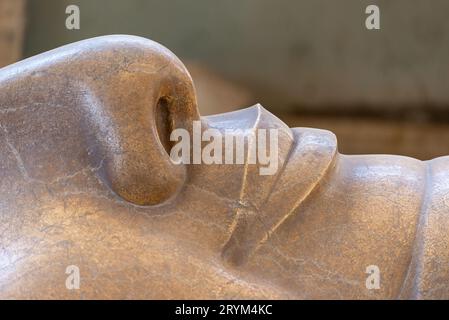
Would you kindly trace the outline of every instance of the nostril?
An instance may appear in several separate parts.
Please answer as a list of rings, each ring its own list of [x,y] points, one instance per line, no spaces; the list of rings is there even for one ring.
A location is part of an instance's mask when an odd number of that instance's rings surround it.
[[[170,134],[173,129],[172,116],[169,109],[170,102],[168,97],[161,97],[158,101],[156,107],[156,124],[158,136],[161,143],[168,154],[169,154],[172,147],[172,143],[170,140]]]

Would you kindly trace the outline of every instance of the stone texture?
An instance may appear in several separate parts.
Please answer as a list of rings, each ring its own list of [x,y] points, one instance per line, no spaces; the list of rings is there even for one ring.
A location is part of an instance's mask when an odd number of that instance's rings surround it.
[[[305,128],[290,128],[260,105],[225,114],[201,117],[198,112],[192,80],[183,65],[170,51],[150,40],[128,36],[108,36],[77,42],[0,69],[0,298],[110,299],[115,298],[204,299],[241,298],[422,299],[449,298],[449,257],[447,227],[447,170],[449,159],[445,157],[426,162],[403,156],[369,155],[348,156],[338,153],[336,137],[329,131]],[[272,176],[259,176],[259,164],[223,165],[174,165],[168,155],[170,130],[180,127],[192,131],[192,120],[201,120],[203,128],[213,128],[239,136],[261,128],[279,128],[279,170]],[[381,273],[381,289],[369,290],[365,287],[366,267],[377,264]],[[81,275],[80,290],[66,289],[66,266],[78,265]]]

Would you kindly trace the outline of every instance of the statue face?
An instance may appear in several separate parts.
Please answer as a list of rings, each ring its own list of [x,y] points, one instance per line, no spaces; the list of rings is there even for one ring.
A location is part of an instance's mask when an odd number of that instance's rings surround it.
[[[245,164],[217,165],[172,163],[167,149],[168,135],[175,128],[181,128],[192,134],[194,122],[199,120],[192,83],[187,71],[172,53],[151,41],[132,37],[107,37],[75,44],[33,58],[2,70],[0,81],[1,114],[0,119],[2,177],[1,190],[1,217],[3,225],[1,261],[4,271],[0,278],[3,297],[49,298],[56,297],[117,298],[122,297],[165,298],[237,296],[270,296],[272,291],[250,288],[229,270],[223,267],[222,249],[230,237],[229,228],[242,202],[239,197]],[[203,119],[204,129],[229,130],[239,137],[252,127],[263,109],[256,107],[236,117]],[[67,289],[66,278],[78,271],[82,291]],[[228,120],[238,120],[244,127],[237,127]],[[218,285],[224,288],[219,293],[210,290]]]
[[[447,279],[449,260],[446,248],[448,176],[449,163],[446,157],[424,162],[405,157],[380,155],[346,156],[338,153],[335,135],[327,131],[307,128],[290,128],[260,105],[234,112],[206,117],[199,117],[192,80],[181,62],[168,50],[146,39],[124,36],[111,36],[82,41],[32,58],[0,70],[0,298],[109,298],[206,299],[257,298],[440,298],[449,296],[445,285],[435,286]],[[191,144],[188,148],[176,143],[184,135]],[[229,138],[243,143],[243,157],[237,144],[229,144]]]

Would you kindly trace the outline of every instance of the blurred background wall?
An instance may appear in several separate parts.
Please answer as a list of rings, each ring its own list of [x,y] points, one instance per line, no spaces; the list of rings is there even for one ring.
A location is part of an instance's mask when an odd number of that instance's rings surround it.
[[[13,63],[22,57],[23,38],[25,23],[25,0],[0,0],[0,67],[6,65]]]
[[[187,65],[193,76],[198,92],[201,112],[207,114],[232,110],[259,102],[292,126],[309,126],[330,129],[338,135],[341,152],[350,153],[397,153],[425,159],[449,153],[449,108],[449,31],[449,0],[296,0],[187,1],[181,0],[150,1],[140,0],[27,0],[26,29],[23,44],[22,56],[27,57],[70,42],[101,35],[118,33],[140,35],[160,42],[177,54]],[[81,30],[66,30],[65,25],[65,7],[70,4],[78,5],[81,12]],[[365,8],[370,4],[378,5],[381,12],[381,30],[367,30],[365,26]]]

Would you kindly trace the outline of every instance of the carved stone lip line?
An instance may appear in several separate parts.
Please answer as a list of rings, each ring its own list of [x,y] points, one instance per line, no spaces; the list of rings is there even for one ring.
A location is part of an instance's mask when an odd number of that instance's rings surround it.
[[[241,186],[239,194],[239,202],[241,201],[244,195],[244,190],[245,190],[248,172],[248,165],[250,154],[250,152],[249,147],[246,153],[246,156],[243,173]],[[257,116],[254,122],[253,126],[251,130],[254,131],[260,121],[261,110],[260,109],[260,104],[256,104],[255,106],[257,109]]]
[[[300,207],[302,203],[308,199],[308,198],[314,191],[325,176],[329,173],[331,168],[334,168],[338,157],[338,153],[336,149],[333,152],[331,159],[326,167],[316,179],[314,183],[310,186],[304,196],[300,198],[295,202],[291,208],[286,214],[282,215],[281,219],[271,228],[268,231],[265,236],[258,242],[253,250],[253,254],[259,249],[261,245],[267,241],[272,235],[275,235],[276,230]]]
[[[244,196],[244,192],[246,184],[248,171],[248,160],[250,156],[250,152],[248,147],[246,154],[243,172],[238,201],[240,205]],[[240,207],[238,207],[234,209],[235,215],[234,213],[234,218],[232,222],[229,227],[229,231],[228,232],[230,236],[226,243],[229,243],[233,237],[236,231],[240,217]],[[261,112],[260,108],[260,104],[255,104],[257,105],[253,106],[257,108],[257,116],[252,127],[252,130],[257,127],[258,122],[259,124]]]
[[[281,215],[279,221],[271,227],[266,227],[267,231],[263,233],[261,238],[254,240],[254,244],[247,253],[247,258],[256,253],[259,248],[272,236],[276,236],[276,231],[300,206],[304,203],[317,187],[324,177],[330,172],[331,168],[334,168],[337,160],[338,160],[338,155],[337,148],[335,148],[332,153],[331,157],[326,166],[316,178],[314,182],[310,185],[304,195],[297,200],[285,214]],[[295,133],[297,134],[294,146],[299,142],[300,133]],[[270,197],[272,194],[270,192]],[[268,198],[267,202],[270,200]]]
[[[300,141],[302,134],[303,133],[299,133],[294,135],[294,142],[291,144],[285,160],[275,179],[275,180],[271,186],[268,194],[263,203],[261,207],[264,208],[268,203],[274,191],[278,185],[278,183],[282,176],[291,158],[291,157],[295,150],[297,145]],[[266,235],[268,238],[271,228],[268,228],[269,230]],[[253,251],[254,252],[259,247],[259,243]]]
[[[421,207],[419,211],[419,215],[414,236],[413,243],[411,250],[411,255],[408,267],[401,285],[398,295],[397,294],[398,299],[405,298],[418,299],[422,299],[419,278],[423,271],[422,268],[422,258],[424,253],[425,243],[425,238],[423,235],[428,218],[431,189],[433,189],[432,172],[432,160],[429,161],[424,161],[425,171],[425,181]],[[409,297],[405,297],[407,286],[411,281],[410,288]]]
[[[238,230],[239,222],[241,218],[241,207],[237,207],[235,210],[234,219],[230,225],[228,233],[229,237],[224,246],[222,252],[222,256],[227,248],[231,246],[233,242],[235,246],[239,247],[245,257],[248,258],[251,254],[252,249],[247,250],[243,249],[239,241],[240,234],[237,236]],[[283,163],[281,167],[276,174],[275,179],[270,187],[269,191],[261,206],[260,207],[252,203],[251,202],[251,207],[255,209],[256,212],[259,212],[264,206],[267,202],[270,196],[284,171],[296,144],[295,140],[290,146],[286,158]],[[247,179],[248,171],[249,147],[248,149],[242,177],[242,181],[240,190],[238,204],[246,203],[243,200],[246,183]],[[261,117],[262,109],[261,111],[262,106],[259,104],[254,105],[258,111],[257,117],[253,125],[253,130],[257,127]],[[262,223],[264,222],[257,219]]]
[[[281,215],[279,221],[272,226],[266,225],[262,219],[257,215],[256,218],[265,228],[266,232],[263,233],[260,238],[256,236],[252,239],[248,239],[248,235],[242,234],[235,234],[240,231],[237,229],[238,221],[240,217],[236,215],[235,219],[232,225],[230,238],[224,247],[228,251],[232,241],[237,248],[235,248],[244,259],[246,261],[259,249],[261,245],[269,239],[269,237],[275,235],[277,230],[295,211],[309,196],[316,188],[321,180],[329,173],[330,169],[334,167],[338,157],[337,148],[334,148],[327,164],[309,187],[302,197],[296,201],[286,213]],[[279,182],[285,172],[286,167],[290,161],[298,145],[301,141],[302,132],[293,132],[294,137],[294,141],[290,147],[285,160],[274,181],[266,198],[260,207],[262,208],[266,208],[275,189],[279,186]],[[243,247],[239,241],[239,239],[247,239],[250,245]]]

